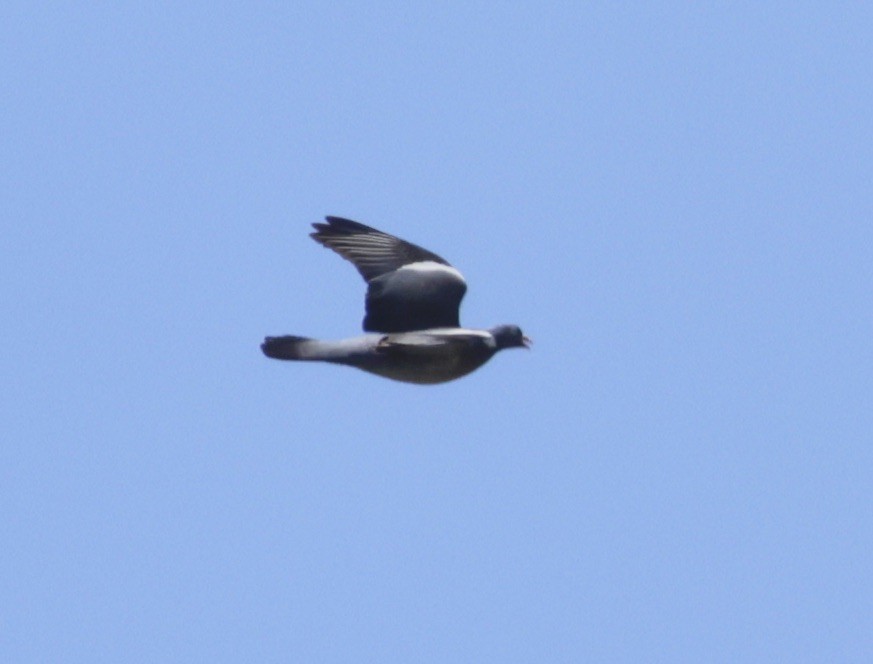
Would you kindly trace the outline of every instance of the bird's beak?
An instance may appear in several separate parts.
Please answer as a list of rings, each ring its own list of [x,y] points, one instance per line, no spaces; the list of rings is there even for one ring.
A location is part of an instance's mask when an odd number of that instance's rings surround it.
[[[522,336],[522,343],[524,348],[529,349],[530,349],[533,343],[532,339],[526,336]]]

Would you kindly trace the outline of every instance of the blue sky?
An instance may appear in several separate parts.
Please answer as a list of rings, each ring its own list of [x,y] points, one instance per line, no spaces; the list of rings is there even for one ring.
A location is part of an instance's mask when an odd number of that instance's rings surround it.
[[[863,3],[513,3],[279,3],[11,4],[0,9],[2,260],[0,507],[0,658],[5,662],[412,662],[869,661],[873,654],[873,376],[871,284],[873,257],[873,11]],[[270,362],[257,348],[264,335],[290,333],[338,339],[359,332],[365,286],[351,266],[308,239],[309,224],[327,214],[347,216],[399,235],[449,258],[470,283],[461,318],[471,328],[517,322],[536,342],[533,352],[508,351],[463,381],[427,388],[395,383],[345,368]]]

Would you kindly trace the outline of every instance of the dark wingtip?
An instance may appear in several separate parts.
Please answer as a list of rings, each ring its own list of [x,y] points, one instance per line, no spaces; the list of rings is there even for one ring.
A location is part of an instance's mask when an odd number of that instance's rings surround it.
[[[362,226],[364,225],[348,218],[338,216],[330,215],[326,215],[325,220],[330,224],[342,225],[349,224],[355,226]]]
[[[327,223],[321,222],[312,223],[312,227],[316,230],[309,235],[320,244],[325,244],[325,239],[338,236],[377,232],[375,229],[360,223],[346,218],[329,215],[325,217]]]
[[[326,223],[319,222],[313,224],[314,228],[331,232],[346,233],[352,233],[371,232],[375,230],[369,226],[353,220],[346,218],[334,216],[325,216]]]

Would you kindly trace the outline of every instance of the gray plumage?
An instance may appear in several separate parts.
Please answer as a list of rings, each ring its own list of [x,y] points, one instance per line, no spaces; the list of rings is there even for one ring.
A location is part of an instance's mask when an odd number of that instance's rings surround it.
[[[312,224],[316,230],[310,237],[353,263],[367,283],[366,310],[363,326],[364,331],[399,332],[442,327],[453,328],[459,327],[459,307],[466,290],[466,284],[459,272],[438,255],[399,238],[347,219],[329,216],[326,223]]]
[[[336,217],[326,217],[327,223],[315,223],[312,238],[352,262],[367,283],[366,312],[363,325],[366,335],[337,341],[324,341],[295,336],[267,337],[261,346],[265,355],[274,359],[325,362],[346,365],[399,381],[422,384],[441,383],[464,376],[484,364],[499,350],[515,347],[528,347],[530,342],[516,325],[502,325],[489,330],[461,329],[459,322],[459,308],[467,286],[460,273],[439,256],[418,246],[354,221]]]

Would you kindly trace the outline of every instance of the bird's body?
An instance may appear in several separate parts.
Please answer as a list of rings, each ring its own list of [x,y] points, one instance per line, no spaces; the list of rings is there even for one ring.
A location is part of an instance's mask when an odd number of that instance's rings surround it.
[[[371,333],[357,337],[333,341],[323,341],[294,336],[268,337],[261,348],[267,356],[278,359],[326,362],[350,366],[391,379],[418,384],[435,384],[445,382],[467,375],[488,361],[499,349],[497,340],[491,331],[458,328],[437,328],[428,330],[387,334]]]
[[[312,224],[316,229],[313,238],[352,262],[367,282],[366,315],[363,324],[366,335],[335,341],[325,341],[296,336],[267,337],[261,347],[266,356],[277,359],[326,362],[350,366],[398,381],[421,384],[443,383],[466,375],[485,363],[499,350],[512,347],[528,347],[529,341],[515,325],[504,325],[488,330],[460,328],[458,310],[467,287],[461,274],[440,257],[420,247],[357,222],[335,217],[327,217],[327,224]]]

